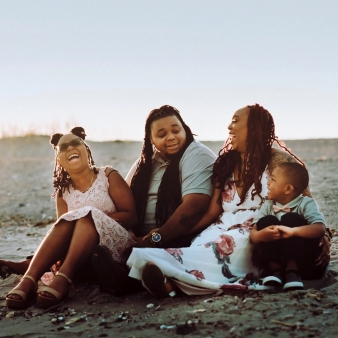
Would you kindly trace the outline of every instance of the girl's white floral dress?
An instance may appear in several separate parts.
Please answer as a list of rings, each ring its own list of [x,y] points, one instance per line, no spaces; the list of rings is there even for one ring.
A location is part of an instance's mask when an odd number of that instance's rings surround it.
[[[81,191],[74,189],[71,184],[68,192],[67,188],[63,194],[63,198],[67,204],[68,208],[68,212],[60,217],[54,226],[56,226],[61,219],[68,221],[75,221],[86,216],[90,213],[94,222],[97,231],[100,237],[100,241],[99,244],[105,245],[109,250],[114,260],[118,262],[125,262],[128,257],[125,250],[135,244],[134,240],[132,239],[131,234],[116,221],[109,217],[107,214],[116,212],[115,206],[109,194],[109,183],[108,178],[105,173],[106,167],[100,168],[96,179],[88,190],[83,193]]]

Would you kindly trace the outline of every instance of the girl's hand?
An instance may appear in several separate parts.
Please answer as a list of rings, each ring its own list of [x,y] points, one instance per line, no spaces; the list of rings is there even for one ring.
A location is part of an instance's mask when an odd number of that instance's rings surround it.
[[[133,246],[136,247],[143,247],[144,239],[143,237],[137,237],[134,235],[132,235],[133,240],[137,243]]]
[[[280,233],[280,238],[282,239],[291,238],[289,237],[294,237],[295,232],[294,228],[292,228],[282,225],[278,225],[277,227]]]
[[[269,242],[274,241],[280,239],[280,233],[277,225],[271,225],[259,231],[260,241],[265,242]]]
[[[316,266],[318,266],[323,267],[328,265],[330,261],[330,247],[331,245],[328,237],[326,236],[324,236],[321,240],[319,244],[322,248],[322,250],[320,254],[316,260]]]
[[[147,240],[146,239],[151,237],[151,235],[153,232],[157,232],[160,228],[156,228],[156,229],[151,230],[147,235],[143,237],[143,240]]]

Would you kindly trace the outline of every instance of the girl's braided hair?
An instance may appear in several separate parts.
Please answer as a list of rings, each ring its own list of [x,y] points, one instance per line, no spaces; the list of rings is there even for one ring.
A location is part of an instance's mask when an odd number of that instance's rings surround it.
[[[256,194],[263,200],[261,193],[262,189],[261,178],[264,171],[271,158],[271,152],[272,146],[275,142],[283,149],[295,158],[296,160],[304,165],[304,163],[287,148],[284,142],[280,141],[275,134],[275,128],[273,119],[270,113],[258,104],[247,106],[249,110],[247,125],[248,130],[246,144],[246,152],[244,156],[244,169],[242,173],[241,157],[239,152],[232,150],[231,139],[229,136],[220,152],[218,157],[214,163],[212,181],[218,188],[224,189],[225,183],[231,176],[237,166],[239,169],[239,175],[238,184],[243,184],[243,188],[239,205],[245,201],[250,188],[254,183],[254,188],[251,194],[252,201]]]
[[[139,225],[143,226],[147,204],[148,192],[152,170],[152,159],[154,151],[150,138],[151,134],[151,126],[154,121],[170,116],[176,116],[181,123],[186,133],[186,142],[182,149],[176,154],[170,157],[170,161],[168,166],[162,177],[158,192],[155,216],[157,226],[162,226],[182,202],[181,184],[179,168],[179,162],[185,151],[194,139],[194,137],[190,129],[183,120],[178,110],[170,105],[165,105],[157,109],[152,110],[146,119],[144,140],[141,155],[135,172],[131,181],[131,189],[135,200],[138,217]]]
[[[59,141],[63,134],[57,133],[52,135],[50,139],[50,143],[55,151],[55,162],[53,174],[53,182],[54,192],[52,197],[58,196],[62,196],[65,189],[69,189],[69,185],[71,182],[71,178],[67,171],[57,163],[57,146]],[[69,133],[76,135],[84,141],[86,137],[85,130],[81,127],[74,127]],[[91,151],[88,145],[84,142],[83,143],[86,148],[88,155],[88,161],[90,166],[93,167],[94,173],[97,174],[98,172],[94,165],[94,161],[92,157]]]

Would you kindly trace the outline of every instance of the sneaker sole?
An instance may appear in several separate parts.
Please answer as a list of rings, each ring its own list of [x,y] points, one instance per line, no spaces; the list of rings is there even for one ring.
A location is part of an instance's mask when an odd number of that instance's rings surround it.
[[[286,290],[297,290],[304,289],[304,284],[301,282],[296,281],[292,282],[289,282],[285,284],[284,283],[283,289]]]
[[[268,276],[263,279],[263,285],[268,286],[282,286],[282,280],[277,277],[273,276]]]

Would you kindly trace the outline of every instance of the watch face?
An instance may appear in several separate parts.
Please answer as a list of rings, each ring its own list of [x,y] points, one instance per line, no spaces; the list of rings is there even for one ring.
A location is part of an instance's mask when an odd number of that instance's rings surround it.
[[[161,235],[159,233],[155,232],[152,234],[152,238],[155,243],[156,241],[156,243],[161,241]]]

